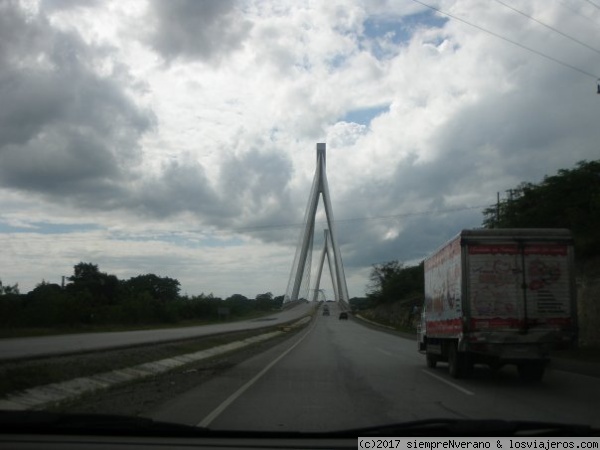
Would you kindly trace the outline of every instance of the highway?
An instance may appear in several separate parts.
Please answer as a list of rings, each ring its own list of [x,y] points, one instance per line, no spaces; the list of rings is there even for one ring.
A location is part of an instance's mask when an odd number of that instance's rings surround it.
[[[449,377],[446,364],[440,363],[436,369],[427,369],[423,355],[417,354],[415,341],[368,328],[353,320],[339,320],[337,306],[331,306],[332,316],[319,315],[310,327],[283,343],[230,369],[226,372],[143,414],[154,419],[220,429],[279,430],[315,431],[336,430],[434,418],[531,420],[586,424],[600,427],[600,379],[550,368],[541,384],[522,384],[514,368],[506,367],[494,376],[486,367],[477,366],[472,379],[456,380]]]
[[[0,360],[39,357],[102,350],[198,337],[227,332],[247,330],[281,324],[302,317],[310,311],[311,305],[306,303],[302,303],[298,306],[256,319],[199,326],[116,332],[88,333],[60,335],[52,336],[0,339]]]

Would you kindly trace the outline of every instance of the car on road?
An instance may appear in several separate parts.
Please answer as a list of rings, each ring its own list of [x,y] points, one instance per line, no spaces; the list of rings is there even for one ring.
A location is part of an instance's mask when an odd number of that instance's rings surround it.
[[[347,320],[348,318],[348,313],[346,312],[341,312],[339,315],[339,320]]]
[[[328,309],[324,309],[326,310],[323,310],[323,315],[325,316],[329,316],[330,314],[329,310]]]

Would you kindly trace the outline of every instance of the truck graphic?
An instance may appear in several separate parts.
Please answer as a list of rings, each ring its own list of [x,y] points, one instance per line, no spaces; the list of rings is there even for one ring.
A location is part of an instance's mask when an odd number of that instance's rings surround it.
[[[428,366],[434,368],[439,361],[448,362],[450,372],[453,377],[467,376],[474,364],[487,364],[493,368],[499,368],[506,364],[516,364],[522,380],[541,380],[552,348],[574,345],[577,335],[575,288],[573,265],[573,245],[571,232],[563,229],[481,229],[477,230],[464,230],[424,261],[425,289],[425,301],[419,334],[419,351],[425,354]]]

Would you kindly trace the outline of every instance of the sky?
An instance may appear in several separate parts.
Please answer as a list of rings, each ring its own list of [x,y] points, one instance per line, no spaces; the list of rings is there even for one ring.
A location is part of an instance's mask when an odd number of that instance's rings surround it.
[[[546,174],[600,157],[597,82],[600,69],[600,6],[583,0],[423,0],[441,13],[413,0],[284,0],[210,1],[0,0],[0,280],[27,293],[42,281],[58,283],[80,262],[91,262],[122,279],[148,273],[179,279],[183,295],[213,294],[224,298],[237,293],[251,298],[263,292],[284,295],[315,170],[317,142],[327,143],[327,178],[350,297],[365,295],[372,265],[393,260],[414,265],[462,229],[482,226],[482,210],[521,182],[540,182]],[[317,215],[314,258],[322,251],[323,205]],[[327,271],[322,284],[326,296],[333,295]]]

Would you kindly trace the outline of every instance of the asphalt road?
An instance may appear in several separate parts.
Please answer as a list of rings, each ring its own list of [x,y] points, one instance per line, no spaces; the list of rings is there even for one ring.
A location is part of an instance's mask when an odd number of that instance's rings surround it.
[[[440,363],[436,369],[426,369],[424,357],[417,352],[415,341],[369,328],[353,320],[338,320],[337,307],[333,306],[331,316],[318,315],[316,320],[310,327],[293,338],[245,362],[150,411],[146,415],[155,419],[221,429],[321,431],[345,429],[433,418],[536,420],[555,422],[589,424],[600,428],[600,378],[576,374],[550,368],[541,384],[522,384],[514,368],[506,367],[494,376],[487,368],[477,366],[472,379],[456,380],[448,376],[447,366]]]
[[[89,333],[36,337],[0,339],[0,360],[4,360],[76,353],[101,350],[177,340],[235,331],[250,330],[284,323],[301,317],[307,314],[313,306],[303,303],[290,309],[281,311],[271,315],[249,320],[191,327],[115,332]]]

